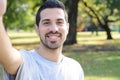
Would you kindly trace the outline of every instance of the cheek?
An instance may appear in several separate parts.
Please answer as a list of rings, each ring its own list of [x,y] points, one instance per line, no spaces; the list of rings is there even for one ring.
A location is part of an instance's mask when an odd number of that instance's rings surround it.
[[[64,37],[66,37],[68,33],[68,29],[64,28],[60,30],[62,31],[61,32]]]
[[[44,38],[47,32],[47,30],[43,28],[39,29],[39,36],[42,38]]]

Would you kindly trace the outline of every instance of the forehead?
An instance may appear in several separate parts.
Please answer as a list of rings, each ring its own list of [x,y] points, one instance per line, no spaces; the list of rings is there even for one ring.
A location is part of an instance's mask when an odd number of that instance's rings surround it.
[[[60,19],[64,19],[65,21],[65,14],[63,10],[59,8],[46,8],[48,9],[44,9],[41,13],[41,15],[40,13],[41,20],[48,19],[53,20]]]

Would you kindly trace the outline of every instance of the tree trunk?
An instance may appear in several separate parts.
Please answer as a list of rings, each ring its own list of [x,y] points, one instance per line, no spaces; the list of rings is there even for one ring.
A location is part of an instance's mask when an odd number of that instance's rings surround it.
[[[111,31],[108,25],[104,25],[103,27],[106,32],[107,38],[107,40],[109,40],[113,39],[111,33]]]
[[[65,45],[71,45],[77,43],[76,36],[77,30],[76,32],[77,24],[77,18],[78,8],[78,4],[79,0],[68,0],[68,10],[69,8],[68,13],[68,17],[69,21],[68,19],[70,25],[69,32],[67,39],[65,43]]]

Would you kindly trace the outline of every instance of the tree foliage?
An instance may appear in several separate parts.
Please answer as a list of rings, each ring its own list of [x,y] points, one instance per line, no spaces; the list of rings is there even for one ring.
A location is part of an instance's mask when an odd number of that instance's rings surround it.
[[[30,1],[22,0],[8,0],[7,14],[6,12],[4,19],[5,23],[4,21],[6,27],[10,29],[22,29],[26,30],[27,29],[31,29],[31,27],[33,27],[35,23],[35,15],[38,8],[40,7],[41,3],[45,2],[47,0],[28,0]],[[67,39],[66,44],[73,44],[77,42],[76,39],[76,27],[77,21],[78,3],[79,0],[59,0],[62,1],[64,3],[65,3],[67,11],[68,11],[69,19],[70,27],[69,34]]]
[[[77,43],[76,39],[76,35],[77,31],[76,33],[77,20],[78,6],[78,4],[79,0],[59,0],[62,1],[64,3],[68,12],[68,17],[70,26],[69,33],[67,39],[65,43],[67,45],[69,45]],[[43,2],[47,0],[42,0]],[[36,7],[38,7],[37,4]]]
[[[17,29],[29,29],[34,26],[34,19],[35,17],[34,18],[35,15],[33,7],[36,6],[34,5],[41,2],[38,0],[39,1],[35,0],[33,1],[19,0],[8,0],[7,11],[4,18],[4,22],[6,27],[12,29],[16,28]]]
[[[88,15],[90,19],[91,20],[98,26],[102,28],[106,31],[107,37],[107,39],[112,39],[111,31],[110,27],[110,23],[111,23],[115,22],[114,23],[118,21],[120,21],[120,10],[119,3],[120,5],[120,0],[88,0],[90,1],[86,0],[81,0],[80,4],[79,5],[79,10],[82,15],[83,13],[83,17],[88,19]]]

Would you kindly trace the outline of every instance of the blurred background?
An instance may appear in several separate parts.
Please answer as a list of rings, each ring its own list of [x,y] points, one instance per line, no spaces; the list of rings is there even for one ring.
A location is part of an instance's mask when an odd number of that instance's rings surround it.
[[[82,66],[84,70],[85,76],[85,80],[119,80],[120,78],[120,67],[119,69],[120,63],[119,64],[120,56],[120,4],[120,0],[59,0],[61,1],[65,4],[68,15],[70,26],[69,34],[66,41],[64,45],[63,51],[64,55],[71,57],[77,60]],[[35,17],[37,10],[45,0],[8,0],[8,4],[7,11],[4,17],[4,22],[6,30],[9,36],[14,47],[18,49],[28,49],[28,50],[36,48],[39,46],[39,39],[34,31],[35,19]],[[2,68],[0,68],[0,80],[3,80],[2,73]]]

